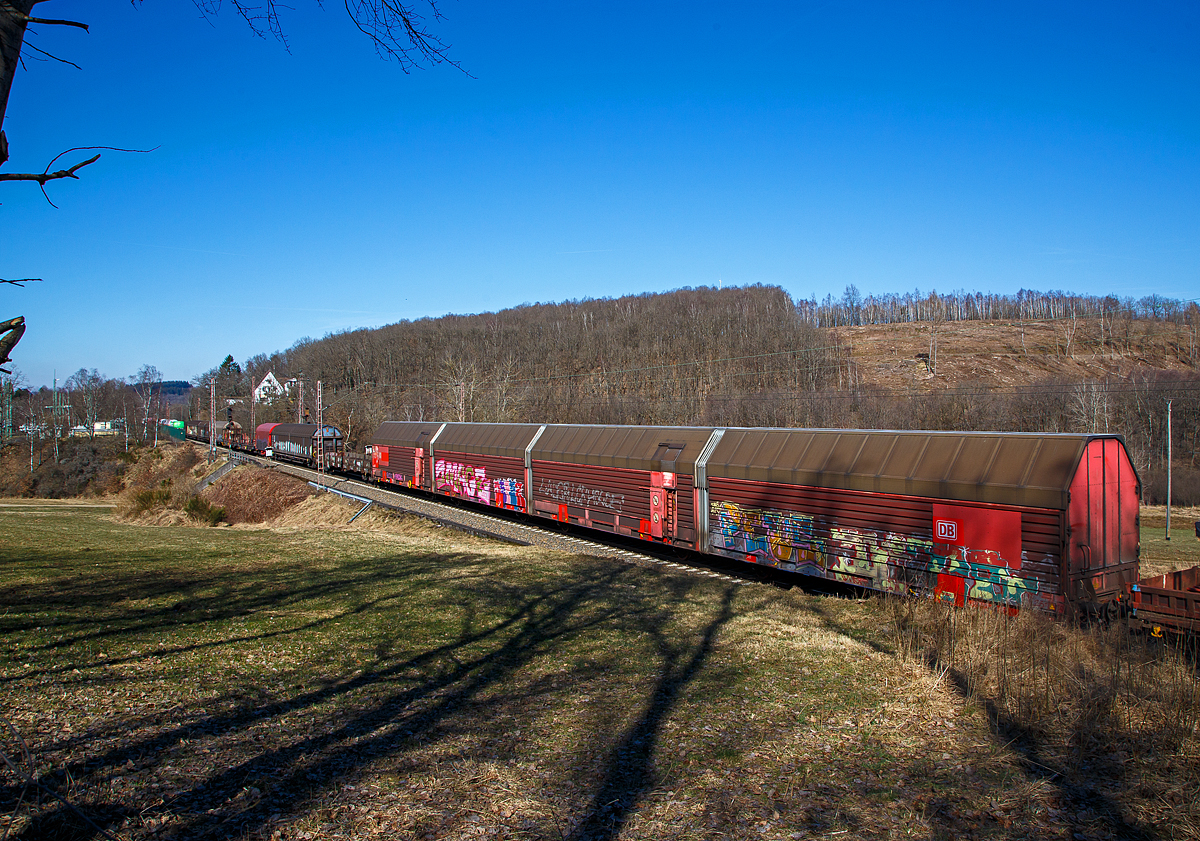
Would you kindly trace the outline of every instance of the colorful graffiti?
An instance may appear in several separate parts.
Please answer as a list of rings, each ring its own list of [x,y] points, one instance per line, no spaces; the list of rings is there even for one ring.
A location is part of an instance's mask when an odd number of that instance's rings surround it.
[[[710,546],[714,551],[791,571],[828,578],[896,594],[928,595],[960,601],[965,598],[1017,607],[1038,590],[1037,578],[1016,576],[1008,567],[1020,570],[1020,561],[1007,565],[996,551],[934,543],[930,537],[824,524],[812,516],[798,512],[750,508],[726,500],[712,503]]]
[[[624,495],[587,487],[573,482],[541,479],[538,485],[538,496],[583,508],[605,508],[613,511],[620,512],[624,503]]]
[[[488,479],[485,468],[437,459],[434,466],[435,486],[438,491],[500,507],[521,510],[525,509],[525,494],[524,483],[517,479],[506,477]]]

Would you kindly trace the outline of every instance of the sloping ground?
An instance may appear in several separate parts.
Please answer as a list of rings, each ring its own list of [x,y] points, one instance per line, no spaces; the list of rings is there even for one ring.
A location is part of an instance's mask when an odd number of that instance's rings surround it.
[[[0,686],[0,713],[29,744],[31,771],[80,810],[47,796],[20,801],[13,767],[0,768],[0,808],[16,838],[98,837],[80,814],[126,841],[149,839],[501,838],[648,841],[696,839],[1198,838],[1196,702],[1179,703],[1190,677],[1186,661],[1167,652],[1136,651],[1112,669],[1106,639],[1034,618],[920,605],[831,599],[493,542],[429,528],[404,536],[336,530],[137,529],[85,509],[32,515],[0,508]]]
[[[205,489],[200,495],[212,505],[224,508],[226,521],[232,524],[249,524],[262,523],[275,518],[298,503],[313,495],[316,491],[304,481],[293,476],[278,471],[248,465],[237,468]]]
[[[859,384],[903,391],[968,386],[1004,388],[1031,384],[1048,379],[1074,381],[1126,375],[1137,369],[1195,371],[1196,337],[1190,328],[1163,322],[1118,323],[1112,330],[1095,320],[1036,322],[961,321],[936,324],[926,322],[829,328],[850,350]]]

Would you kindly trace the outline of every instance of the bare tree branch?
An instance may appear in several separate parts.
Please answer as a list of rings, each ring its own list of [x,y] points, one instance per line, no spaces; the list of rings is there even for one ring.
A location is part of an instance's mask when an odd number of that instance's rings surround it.
[[[50,162],[42,173],[0,173],[0,181],[33,181],[38,183],[48,203],[57,208],[51,200],[45,190],[45,184],[50,181],[65,178],[72,178],[78,180],[77,171],[83,167],[95,162],[101,157],[100,153],[65,170],[50,171],[50,167],[62,157],[72,152],[93,150],[98,149],[127,152],[146,153],[154,151],[157,147],[147,150],[129,149],[117,147],[101,146],[89,146],[87,147],[74,147],[59,154]]]
[[[407,73],[426,62],[432,65],[446,63],[465,73],[459,63],[447,57],[446,52],[450,48],[425,27],[425,18],[416,11],[416,4],[399,2],[395,0],[344,0],[346,11],[358,29],[372,39],[378,55],[397,60],[402,70]],[[444,19],[435,0],[426,0],[430,8],[430,14],[435,21]]]
[[[371,39],[379,56],[397,60],[404,73],[425,65],[448,64],[462,71],[460,64],[445,55],[449,47],[426,28],[426,17],[418,12],[418,5],[428,4],[428,17],[434,21],[445,20],[435,0],[422,0],[415,2],[400,0],[343,0],[348,15],[357,28]],[[254,34],[264,38],[268,32],[288,50],[289,46],[280,16],[281,5],[274,0],[261,0],[261,5],[253,5],[251,0],[229,0]],[[210,19],[219,13],[223,0],[192,0],[205,19]]]
[[[100,153],[87,160],[79,163],[67,169],[50,172],[48,168],[42,173],[0,173],[0,181],[35,181],[42,185],[51,180],[66,178],[79,178],[74,173],[79,169],[94,162],[100,158]]]
[[[20,287],[29,282],[42,282],[42,278],[7,279],[0,278],[0,284],[9,284]]]
[[[65,25],[80,28],[89,32],[89,26],[84,23],[67,20],[45,19],[25,16],[26,23],[50,25]]]
[[[83,68],[73,62],[61,58],[41,49],[26,41],[24,45],[24,49],[32,50],[45,56],[50,59],[69,65],[80,70]],[[25,57],[23,52],[22,57],[22,62]]]

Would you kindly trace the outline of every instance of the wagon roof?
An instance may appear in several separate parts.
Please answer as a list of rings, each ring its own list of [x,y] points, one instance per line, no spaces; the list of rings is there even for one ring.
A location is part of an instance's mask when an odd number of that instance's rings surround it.
[[[454,451],[520,458],[524,457],[525,450],[541,425],[536,424],[480,423],[449,423],[433,445],[436,452]]]
[[[1060,434],[854,430],[804,430],[727,428],[708,462],[708,476],[872,492],[1056,509],[1067,508],[1069,486],[1088,441],[1111,436]]]
[[[369,442],[374,446],[394,446],[423,447],[427,446],[430,439],[443,424],[439,422],[409,421],[386,421],[375,431]]]
[[[315,424],[291,423],[280,423],[274,425],[272,431],[275,436],[280,437],[284,436],[298,438],[315,438],[319,427]],[[323,427],[325,437],[341,438],[341,432],[337,427],[327,424]]]
[[[690,473],[712,433],[713,428],[683,427],[583,425],[549,425],[533,448],[532,457],[541,460],[646,470]]]

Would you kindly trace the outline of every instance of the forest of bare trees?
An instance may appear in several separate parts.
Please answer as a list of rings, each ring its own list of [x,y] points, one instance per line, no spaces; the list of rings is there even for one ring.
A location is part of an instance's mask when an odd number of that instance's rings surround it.
[[[1076,318],[1101,320],[1105,325],[1147,319],[1195,326],[1200,317],[1200,308],[1195,301],[1184,301],[1153,294],[1139,298],[1083,295],[1058,291],[1046,292],[1022,290],[1014,295],[960,291],[941,294],[933,292],[923,295],[920,291],[862,296],[854,285],[849,285],[839,299],[828,294],[819,304],[815,297],[797,302],[797,308],[805,322],[822,327],[917,322],[985,320],[1032,321]]]
[[[150,365],[131,377],[113,380],[83,368],[68,379],[59,416],[50,390],[17,390],[13,403],[15,427],[26,425],[39,437],[38,458],[50,458],[52,432],[117,420],[122,442],[153,443],[158,417],[208,419],[210,380],[216,379],[220,418],[229,410],[243,426],[251,425],[251,390],[270,370],[280,381],[304,382],[303,407],[298,387],[274,401],[253,404],[256,423],[316,414],[315,384],[323,382],[325,419],[341,427],[352,445],[361,447],[380,422],[391,419],[885,428],[1117,433],[1124,436],[1144,481],[1148,501],[1164,499],[1167,452],[1167,414],[1170,405],[1174,466],[1173,497],[1178,504],[1200,504],[1200,367],[1196,347],[1197,311],[1194,302],[1143,299],[1080,315],[1089,299],[1072,295],[971,296],[972,304],[937,295],[945,319],[1008,318],[1011,311],[1055,321],[1053,333],[1068,344],[1027,352],[1063,358],[1106,360],[1129,349],[1121,369],[1096,363],[1084,377],[1037,377],[1014,385],[967,381],[901,391],[864,381],[844,328],[816,327],[806,306],[775,286],[700,288],[603,300],[527,305],[500,312],[419,320],[301,340],[287,350],[238,362],[229,356],[193,381],[190,399],[183,398],[186,384],[164,384]],[[836,318],[874,311],[849,288]]]
[[[811,301],[795,301],[779,287],[753,286],[727,289],[699,288],[613,299],[527,305],[500,312],[416,320],[302,340],[287,350],[246,360],[235,389],[243,399],[266,373],[307,381],[310,405],[317,379],[325,386],[326,417],[358,444],[384,419],[950,429],[1057,432],[1116,432],[1126,438],[1152,499],[1165,489],[1167,402],[1171,402],[1176,497],[1200,499],[1200,376],[1195,335],[1199,313],[1194,304],[1151,296],[1138,301],[1026,292],[1014,296],[952,295],[859,297],[852,286],[839,303],[822,305],[814,319]],[[1040,381],[1005,387],[981,382],[907,393],[863,383],[844,337],[823,325],[907,319],[910,306],[913,319],[1055,321],[1064,336],[1058,355],[1107,354],[1139,349],[1152,336],[1169,334],[1174,368],[1163,360],[1133,366],[1128,374]],[[258,419],[296,417],[295,393],[281,407],[258,407]],[[234,412],[243,425],[249,421],[248,398]],[[206,411],[207,389],[194,410]]]

